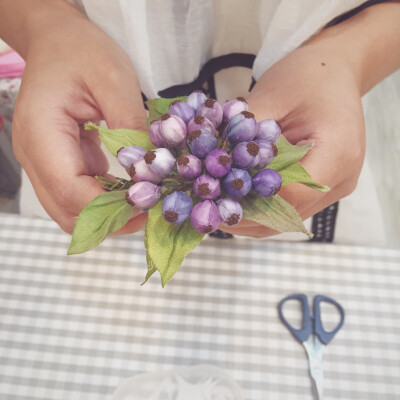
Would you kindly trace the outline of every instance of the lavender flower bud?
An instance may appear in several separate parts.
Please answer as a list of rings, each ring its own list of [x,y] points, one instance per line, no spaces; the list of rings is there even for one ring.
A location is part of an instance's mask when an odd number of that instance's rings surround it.
[[[155,120],[151,122],[149,129],[149,138],[153,145],[157,147],[166,147],[167,143],[163,137],[161,133],[161,120]]]
[[[157,183],[161,181],[162,177],[158,174],[150,170],[149,166],[143,158],[132,164],[128,170],[128,172],[132,180],[136,182],[144,181],[148,181],[153,183]]]
[[[169,113],[173,115],[175,115],[181,118],[185,123],[186,125],[195,115],[195,109],[185,102],[179,101],[181,100],[177,100],[170,104],[169,109]]]
[[[194,206],[191,215],[191,223],[194,228],[199,232],[203,234],[214,232],[218,228],[220,221],[219,211],[217,206],[212,200],[206,200],[201,202]]]
[[[260,197],[268,197],[272,196],[277,193],[280,189],[282,184],[282,179],[280,175],[277,171],[270,169],[265,169],[255,174],[252,180],[253,187],[254,189]]]
[[[217,201],[217,203],[221,220],[224,225],[231,226],[238,224],[241,220],[243,215],[243,210],[240,204],[236,201],[232,199],[228,198],[224,198]]]
[[[168,149],[164,148],[158,148],[156,149],[147,151],[143,158],[151,171],[163,178],[167,177],[173,169],[175,165],[175,161],[176,161],[174,157]]]
[[[233,117],[229,122],[226,129],[227,133],[228,140],[231,144],[235,145],[241,142],[247,142],[253,140],[256,134],[257,124],[253,113],[246,111],[244,111],[239,114]]]
[[[279,136],[281,133],[281,129],[279,125],[276,120],[270,119],[265,119],[267,120],[260,121],[257,125],[255,140],[265,140],[274,143],[278,140]]]
[[[247,171],[242,169],[233,168],[226,176],[223,180],[222,184],[224,189],[229,196],[236,198],[240,198],[246,196],[250,190],[252,185],[251,177]]]
[[[215,135],[209,131],[205,129],[197,130],[191,132],[188,136],[188,145],[192,153],[197,157],[201,159],[204,159],[208,153],[216,148],[218,143],[217,139]]]
[[[233,99],[224,103],[223,106],[223,116],[225,121],[229,121],[230,120],[235,116],[243,111],[248,111],[248,105],[246,101],[243,97],[238,97],[235,99]]]
[[[184,192],[180,191],[176,191],[165,197],[162,206],[162,214],[165,220],[171,224],[178,225],[185,221],[189,216],[191,212],[193,203],[191,197]]]
[[[205,162],[206,168],[209,173],[215,177],[222,177],[226,175],[230,171],[232,162],[231,158],[227,152],[221,149],[215,149],[206,155]]]
[[[136,183],[130,187],[127,193],[126,198],[127,202],[138,208],[145,209],[150,207],[157,203],[161,195],[161,188],[155,184],[145,181]]]
[[[259,152],[259,145],[255,142],[244,142],[237,144],[234,148],[232,152],[232,156],[234,164],[238,167],[244,169],[249,169],[255,167],[259,161],[260,157]]]
[[[164,114],[161,119],[160,130],[161,135],[169,147],[174,147],[181,149],[185,147],[186,143],[187,130],[185,122],[179,117],[175,115],[168,114]]]
[[[267,165],[271,163],[274,158],[278,153],[277,147],[272,143],[268,141],[262,140],[256,142],[259,146],[259,155],[260,155],[258,164],[255,167],[257,170],[265,168]]]
[[[196,111],[202,104],[204,104],[207,99],[207,96],[200,90],[195,90],[187,97],[186,102],[188,104]]]
[[[196,178],[193,185],[193,189],[197,196],[204,200],[213,200],[217,198],[221,193],[220,186],[220,181],[217,179],[207,174],[203,174]]]
[[[187,128],[188,134],[195,130],[207,129],[211,132],[214,132],[215,130],[214,124],[209,120],[205,117],[200,116],[196,116],[188,122],[188,126]]]
[[[123,168],[127,170],[128,170],[132,163],[134,163],[144,156],[146,152],[146,150],[138,146],[126,146],[128,147],[121,148],[117,153],[117,157],[118,161]]]
[[[223,117],[223,109],[221,105],[216,100],[212,99],[207,99],[207,100],[204,104],[200,106],[196,112],[196,115],[205,117],[211,121],[214,125],[215,129],[218,128],[222,121]]]
[[[180,156],[177,160],[177,170],[179,175],[189,180],[193,180],[199,176],[202,172],[202,162],[195,156],[191,154],[185,154]]]

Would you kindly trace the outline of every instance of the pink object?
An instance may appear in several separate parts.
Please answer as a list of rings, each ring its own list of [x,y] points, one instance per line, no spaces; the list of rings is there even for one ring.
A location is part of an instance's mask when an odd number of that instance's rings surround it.
[[[25,66],[25,61],[13,50],[0,54],[0,78],[7,78],[18,77],[22,76]]]

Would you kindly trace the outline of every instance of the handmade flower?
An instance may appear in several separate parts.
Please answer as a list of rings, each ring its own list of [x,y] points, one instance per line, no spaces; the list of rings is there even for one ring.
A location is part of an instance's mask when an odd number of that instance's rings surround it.
[[[231,158],[228,153],[224,150],[220,149],[215,149],[207,154],[205,161],[206,168],[209,173],[215,177],[222,177],[226,175],[230,171],[232,162]]]
[[[232,155],[233,161],[235,166],[244,169],[249,169],[255,167],[259,161],[260,157],[259,150],[259,146],[256,142],[252,141],[253,142],[243,142],[236,145],[232,151]]]
[[[249,174],[246,170],[236,168],[232,168],[230,172],[224,177],[222,185],[227,194],[235,198],[239,198],[243,197],[247,195],[251,188],[252,184],[251,178]]]
[[[177,171],[180,176],[189,180],[193,180],[199,176],[202,172],[202,163],[200,159],[195,156],[191,154],[182,154],[177,160]]]
[[[218,228],[220,221],[219,211],[217,205],[213,201],[209,200],[205,200],[195,205],[192,210],[191,215],[191,223],[194,228],[199,232],[203,234],[207,234],[213,232]]]
[[[256,173],[252,179],[252,185],[258,196],[263,197],[268,197],[272,196],[277,193],[280,189],[282,185],[282,179],[280,173],[272,169],[265,169]]]
[[[234,145],[243,142],[252,141],[256,134],[257,123],[252,112],[244,111],[239,114],[233,117],[229,122],[226,128],[227,137],[229,142]]]
[[[188,122],[187,129],[189,135],[192,131],[197,130],[206,129],[213,133],[215,130],[214,124],[209,120],[205,117],[201,116],[196,116]]]
[[[134,184],[135,185],[131,186],[126,195],[126,200],[132,205],[137,207],[141,209],[145,209],[150,207],[157,203],[161,195],[161,187],[154,184],[146,181],[142,181]]]
[[[173,169],[175,165],[175,161],[176,161],[174,157],[168,149],[164,148],[158,148],[156,149],[147,151],[143,157],[146,163],[149,167],[150,171],[164,178],[168,176]]]
[[[191,132],[188,136],[187,143],[192,153],[198,158],[203,159],[207,156],[208,153],[216,148],[218,143],[217,139],[215,135],[209,131],[205,129],[197,130]]]
[[[204,200],[208,199],[209,200],[213,200],[217,198],[221,193],[220,186],[220,181],[212,176],[207,174],[203,174],[196,178],[193,185],[193,189],[197,196]]]
[[[155,120],[150,123],[149,130],[149,138],[153,145],[157,147],[166,147],[167,143],[161,133],[161,120]]]
[[[153,183],[157,183],[162,180],[162,176],[150,170],[149,166],[143,158],[132,164],[128,170],[129,175],[134,182],[144,181],[148,181]]]
[[[175,100],[177,101],[172,102],[169,107],[169,113],[173,115],[175,115],[181,118],[185,123],[186,125],[195,115],[196,110],[187,103],[179,100]]]
[[[198,109],[196,113],[197,116],[201,116],[205,117],[211,121],[214,125],[215,129],[221,124],[223,117],[223,109],[221,105],[216,100],[212,99],[207,99],[204,104],[201,105]]]
[[[225,198],[217,201],[217,205],[218,207],[221,220],[222,223],[227,226],[233,226],[237,224],[241,221],[243,214],[243,210],[240,204],[235,200],[229,198]]]
[[[169,147],[181,149],[185,147],[186,143],[187,130],[185,122],[179,117],[175,115],[167,114],[162,115],[160,127],[160,132],[163,138]]]
[[[260,121],[257,125],[255,140],[265,140],[274,143],[278,140],[279,136],[281,133],[281,129],[279,125],[276,120],[270,119],[265,119],[267,120]]]
[[[199,107],[203,104],[204,104],[207,99],[207,96],[200,90],[195,90],[187,97],[186,102],[189,105],[195,110],[197,111]]]
[[[131,165],[143,157],[146,152],[146,150],[138,146],[128,146],[120,149],[117,153],[117,157],[118,161],[123,168],[127,170],[129,169]]]
[[[236,98],[231,100],[224,103],[223,106],[223,117],[225,121],[229,121],[230,120],[235,116],[243,111],[248,111],[248,105],[244,97],[238,97]]]
[[[278,151],[276,145],[268,141],[264,140],[261,140],[256,142],[259,146],[259,160],[256,166],[254,167],[258,170],[264,168],[271,163],[274,158],[278,153]]]
[[[191,213],[193,203],[191,197],[184,192],[180,191],[177,191],[172,193],[165,197],[162,204],[162,214],[165,220],[171,224],[178,225],[184,222],[188,218]]]

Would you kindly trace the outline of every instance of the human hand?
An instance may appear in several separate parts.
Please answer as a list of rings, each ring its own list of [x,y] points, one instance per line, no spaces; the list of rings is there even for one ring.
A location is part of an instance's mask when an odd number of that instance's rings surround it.
[[[104,119],[110,128],[145,129],[145,113],[138,81],[128,55],[109,37],[68,4],[62,4],[63,9],[60,15],[55,11],[51,16],[44,14],[37,18],[34,34],[30,38],[26,56],[27,63],[14,115],[13,132],[13,146],[16,157],[26,171],[40,201],[47,212],[66,232],[72,233],[77,217],[86,204],[105,191],[93,176],[105,175],[108,169],[108,163],[101,149],[97,133],[82,130],[83,121]],[[140,214],[129,221],[119,233],[137,232],[145,223],[147,214]]]

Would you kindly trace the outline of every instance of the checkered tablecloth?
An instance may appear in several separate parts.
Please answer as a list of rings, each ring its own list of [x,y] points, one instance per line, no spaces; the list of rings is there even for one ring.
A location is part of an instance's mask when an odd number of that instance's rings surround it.
[[[307,400],[312,398],[307,359],[303,348],[278,320],[277,304],[285,295],[302,292],[308,295],[324,294],[338,300],[346,310],[345,325],[324,351],[325,399],[400,399],[400,251],[395,250],[316,244],[207,239],[187,257],[181,270],[163,290],[157,276],[141,288],[146,269],[142,234],[109,238],[97,249],[81,256],[65,256],[70,238],[51,221],[25,218],[15,215],[0,214],[0,400],[66,399],[99,400],[110,398],[111,393],[128,377],[142,372],[169,369],[177,366],[212,364],[225,370],[240,384],[248,400],[284,399]]]

